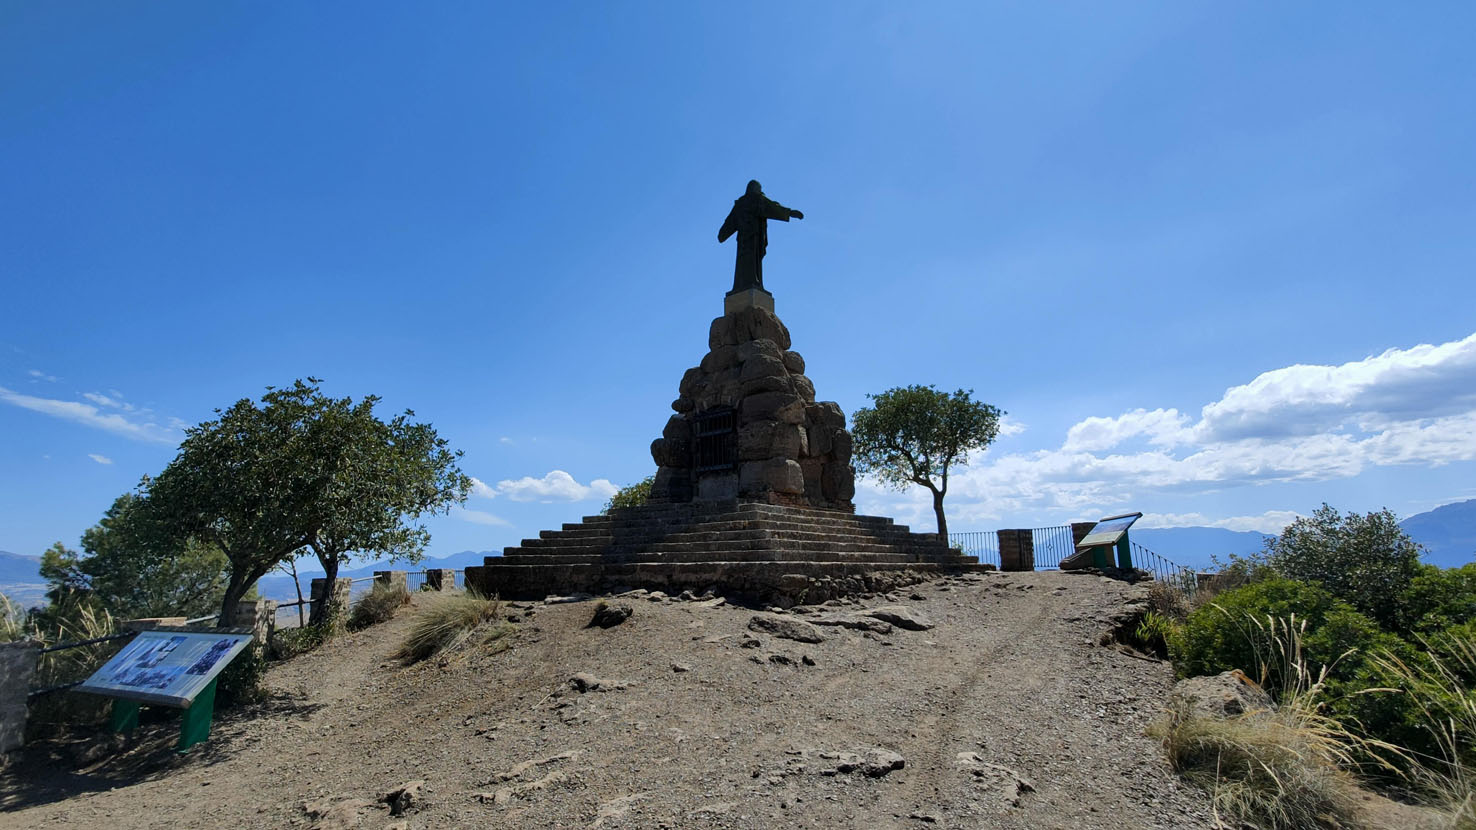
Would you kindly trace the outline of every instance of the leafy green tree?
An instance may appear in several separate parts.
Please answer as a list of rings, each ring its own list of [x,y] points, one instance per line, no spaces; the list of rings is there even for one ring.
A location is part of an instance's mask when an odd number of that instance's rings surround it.
[[[198,616],[209,612],[218,603],[227,583],[228,560],[219,549],[193,536],[181,541],[162,539],[141,531],[137,520],[140,497],[131,493],[119,496],[98,523],[82,535],[83,555],[76,567],[84,575],[93,597],[114,616],[123,619],[159,616]]]
[[[607,514],[614,509],[634,507],[645,505],[649,500],[655,476],[648,476],[640,481],[621,488],[604,504],[603,512]]]
[[[1431,565],[1422,565],[1402,598],[1402,607],[1408,622],[1406,626],[1412,634],[1431,635],[1452,627],[1468,625],[1476,621],[1476,562],[1457,568],[1446,569]]]
[[[76,597],[90,595],[90,585],[87,577],[80,568],[80,558],[77,552],[58,541],[41,554],[39,573],[49,586],[45,594],[48,604],[59,605]]]
[[[1397,518],[1387,509],[1362,515],[1351,512],[1344,515],[1325,503],[1310,516],[1297,519],[1278,536],[1265,543],[1265,557],[1270,567],[1287,578],[1319,584],[1334,596],[1344,600],[1388,631],[1405,631],[1407,619],[1402,600],[1420,570],[1419,548],[1399,526]]]
[[[330,585],[340,566],[354,555],[385,556],[413,563],[421,560],[431,535],[418,518],[449,510],[451,505],[464,502],[471,489],[471,480],[455,464],[461,453],[451,451],[430,425],[410,422],[410,410],[385,422],[373,414],[378,398],[370,395],[356,404],[349,398],[333,399],[315,392],[310,403],[316,423],[315,474],[324,487],[307,512],[308,545],[320,561]],[[327,604],[316,607],[312,623],[320,623]]]
[[[948,489],[950,468],[966,464],[970,453],[985,449],[997,436],[1002,411],[993,406],[972,400],[972,390],[959,390],[950,394],[925,385],[894,388],[870,397],[875,405],[853,413],[854,462],[860,472],[877,476],[882,482],[899,490],[915,483],[931,491],[939,535],[946,539],[947,527],[943,504]]]
[[[454,464],[460,452],[452,453],[429,425],[411,423],[409,411],[385,424],[373,416],[374,396],[355,404],[349,399],[332,399],[321,392],[318,379],[310,378],[283,390],[270,387],[259,403],[243,398],[211,420],[188,429],[177,456],[155,480],[145,482],[140,527],[154,539],[199,539],[217,547],[230,562],[230,574],[221,602],[223,625],[241,598],[263,575],[304,548],[313,548],[331,578],[351,551],[385,552],[408,557],[419,556],[429,533],[414,520],[464,500],[472,485]]]

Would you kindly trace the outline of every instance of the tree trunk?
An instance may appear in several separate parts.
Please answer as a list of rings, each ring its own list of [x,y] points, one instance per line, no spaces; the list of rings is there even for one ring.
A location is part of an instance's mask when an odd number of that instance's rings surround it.
[[[233,572],[223,596],[220,615],[217,619],[217,628],[233,627],[238,605],[255,580],[248,581],[244,575]]]
[[[327,620],[327,615],[333,595],[340,563],[338,557],[335,555],[328,557],[319,556],[320,563],[324,568],[324,594],[320,602],[313,606],[309,625],[323,625]]]
[[[943,507],[944,493],[936,489],[932,489],[933,503],[933,507],[935,512],[938,534],[944,543],[948,543],[948,534],[946,520]]]

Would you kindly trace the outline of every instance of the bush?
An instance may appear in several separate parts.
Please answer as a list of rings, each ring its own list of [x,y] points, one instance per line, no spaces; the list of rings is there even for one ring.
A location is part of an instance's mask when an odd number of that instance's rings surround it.
[[[1362,515],[1351,513],[1342,515],[1325,503],[1312,516],[1297,519],[1278,537],[1266,542],[1265,558],[1270,567],[1285,578],[1318,584],[1336,598],[1344,600],[1388,631],[1402,632],[1408,616],[1402,602],[1415,577],[1420,573],[1419,548],[1400,527],[1394,514],[1387,509]]]
[[[415,662],[426,659],[467,639],[481,626],[496,619],[502,610],[498,598],[485,598],[471,590],[464,594],[438,597],[427,604],[416,616],[409,635],[396,656],[408,662]],[[512,630],[510,624],[502,624],[483,632],[483,642],[490,642],[501,638]]]
[[[1268,619],[1294,619],[1315,629],[1337,602],[1327,592],[1315,586],[1280,578],[1273,577],[1221,593],[1212,602],[1193,611],[1170,644],[1170,652],[1181,676],[1207,675],[1238,668],[1272,688],[1281,688],[1284,677],[1263,676],[1262,668],[1266,661],[1267,641],[1260,628]]]
[[[614,509],[644,506],[649,500],[655,476],[649,476],[639,482],[620,488],[605,504],[602,512],[607,514]]]
[[[410,602],[410,596],[404,586],[375,582],[371,591],[360,598],[354,605],[350,613],[347,623],[349,629],[357,631],[392,619],[399,609]]]
[[[1402,599],[1406,620],[1403,629],[1413,634],[1429,635],[1476,621],[1476,564],[1469,564],[1459,568],[1445,569],[1430,565],[1422,565],[1406,590]]]
[[[324,624],[285,629],[277,629],[271,638],[269,656],[273,659],[288,659],[315,649],[331,639],[337,622],[330,620]]]

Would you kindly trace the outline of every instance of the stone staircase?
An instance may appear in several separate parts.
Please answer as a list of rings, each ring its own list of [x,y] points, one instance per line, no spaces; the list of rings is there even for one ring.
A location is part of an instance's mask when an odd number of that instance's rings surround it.
[[[890,571],[938,572],[977,568],[977,558],[962,555],[939,540],[936,534],[915,533],[887,518],[855,515],[846,511],[751,502],[730,501],[642,506],[614,510],[610,515],[592,516],[506,549],[502,557],[488,557],[483,567],[467,567],[467,585],[507,599],[532,599],[554,594],[605,591],[624,587],[699,592],[709,588],[764,597],[798,594],[815,581],[846,579],[865,581],[866,575]]]

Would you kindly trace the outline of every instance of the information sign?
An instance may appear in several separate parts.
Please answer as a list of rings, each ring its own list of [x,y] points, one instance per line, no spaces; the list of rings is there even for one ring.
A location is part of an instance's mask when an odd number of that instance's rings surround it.
[[[251,642],[252,634],[156,630],[142,632],[77,688],[82,691],[151,703],[187,708],[237,654]]]
[[[1116,545],[1134,522],[1142,516],[1142,512],[1137,512],[1105,518],[1099,521],[1076,546],[1077,550],[1082,550],[1098,546],[1107,546]]]

